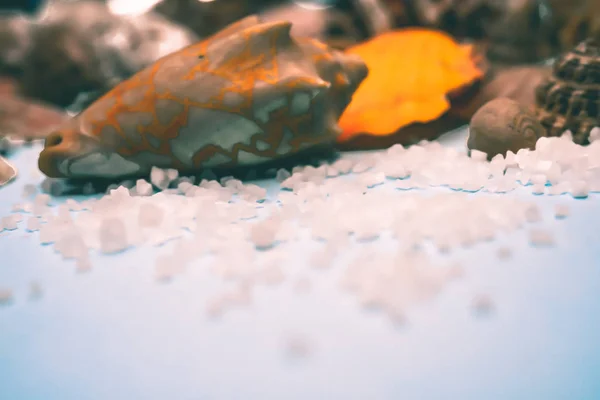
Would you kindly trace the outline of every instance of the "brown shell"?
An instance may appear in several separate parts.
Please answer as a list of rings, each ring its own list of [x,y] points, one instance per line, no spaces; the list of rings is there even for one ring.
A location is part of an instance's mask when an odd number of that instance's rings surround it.
[[[596,39],[588,39],[580,44],[574,49],[561,57],[555,62],[551,76],[539,85],[536,90],[536,110],[537,116],[547,131],[548,136],[559,136],[567,130],[572,131],[574,141],[579,144],[589,144],[589,134],[593,128],[600,125],[600,41]]]

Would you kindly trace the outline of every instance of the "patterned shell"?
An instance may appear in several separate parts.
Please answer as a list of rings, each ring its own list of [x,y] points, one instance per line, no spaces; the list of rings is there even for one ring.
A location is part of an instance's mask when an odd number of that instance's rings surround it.
[[[540,121],[547,131],[548,136],[560,136],[564,131],[569,130],[573,133],[573,140],[579,144],[588,144],[590,131],[595,127],[600,125],[600,40],[588,39],[560,58],[555,62],[552,75],[539,85],[536,90],[537,115]]]
[[[239,21],[208,39],[168,55],[117,86],[47,138],[38,163],[41,171],[52,177],[85,177],[116,178],[147,175],[153,166],[176,169],[186,173],[195,173],[204,168],[227,167],[256,164],[289,155],[318,144],[334,142],[340,131],[337,121],[351,99],[353,93],[367,75],[367,68],[360,58],[340,53],[313,39],[290,37],[290,22],[261,23],[253,16]]]

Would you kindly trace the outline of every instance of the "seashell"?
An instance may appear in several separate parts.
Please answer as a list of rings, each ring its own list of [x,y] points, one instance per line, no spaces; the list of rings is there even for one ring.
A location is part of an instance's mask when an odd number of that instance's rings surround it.
[[[591,38],[577,45],[573,50],[558,58],[554,64],[552,74],[539,85],[536,90],[536,113],[542,125],[546,128],[548,136],[560,136],[567,130],[572,131],[574,143],[585,144],[589,143],[589,136],[592,129],[600,124],[600,39]]]
[[[506,98],[498,98],[487,103],[474,114],[469,125],[469,136],[467,142],[468,150],[476,150],[486,153],[489,159],[498,154],[505,155],[509,150],[515,153],[522,148],[534,149],[538,139],[545,135],[545,130],[536,118],[534,113],[530,109],[514,100]]]
[[[4,158],[0,156],[0,187],[1,187],[9,183],[15,179],[17,175],[17,169]]]
[[[333,50],[317,40],[306,38],[293,38],[290,34],[291,24],[286,21],[263,23],[253,16],[241,20],[204,41],[189,46],[162,58],[105,94],[47,138],[38,162],[40,170],[50,177],[88,178],[92,177],[114,179],[129,176],[147,176],[153,167],[176,169],[183,173],[195,173],[206,168],[231,167],[253,165],[290,156],[317,145],[335,142],[340,132],[337,121],[349,103],[354,92],[367,75],[367,67],[358,56],[347,55]]]

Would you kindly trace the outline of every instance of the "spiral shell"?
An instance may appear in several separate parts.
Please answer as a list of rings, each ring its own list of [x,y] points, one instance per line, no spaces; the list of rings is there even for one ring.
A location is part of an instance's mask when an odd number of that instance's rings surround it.
[[[470,122],[467,145],[470,150],[477,150],[486,153],[490,159],[497,154],[505,155],[509,150],[515,153],[524,148],[534,149],[538,139],[545,134],[544,129],[531,111],[526,107],[511,99],[505,98],[498,98],[487,103],[476,112]]]
[[[583,144],[589,143],[589,136],[592,129],[600,124],[600,39],[588,39],[580,44],[574,49],[558,59],[554,65],[552,74],[536,88],[536,115],[547,131],[548,136],[560,136],[567,130],[572,131],[574,143]]]

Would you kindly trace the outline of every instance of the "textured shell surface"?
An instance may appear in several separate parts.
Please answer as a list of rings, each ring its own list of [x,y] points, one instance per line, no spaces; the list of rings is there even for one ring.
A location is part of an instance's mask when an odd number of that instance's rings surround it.
[[[48,137],[38,163],[41,171],[51,177],[91,177],[112,178],[147,175],[152,167],[175,168],[182,172],[195,172],[205,168],[251,165],[290,155],[315,145],[333,142],[340,132],[337,121],[357,88],[367,75],[367,67],[359,57],[342,54],[313,39],[291,37],[289,22],[260,22],[257,17],[252,16],[241,20],[205,40],[168,55],[118,85]]]
[[[566,130],[570,130],[573,134],[573,140],[579,144],[589,144],[589,134],[593,128],[600,125],[600,41],[596,39],[588,39],[569,52],[562,56],[555,62],[552,75],[539,85],[536,90],[537,117],[546,129],[549,136],[559,136]]]

